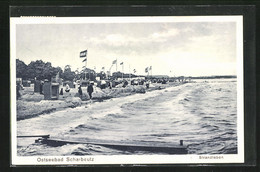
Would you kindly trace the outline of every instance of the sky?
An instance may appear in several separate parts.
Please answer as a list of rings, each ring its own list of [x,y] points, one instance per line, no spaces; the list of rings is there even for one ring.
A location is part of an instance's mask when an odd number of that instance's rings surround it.
[[[72,70],[81,69],[85,64],[79,56],[80,52],[84,50],[88,50],[87,57],[87,68],[95,69],[98,73],[103,66],[106,71],[116,72],[116,65],[112,65],[112,61],[118,59],[117,71],[132,72],[136,69],[136,74],[145,75],[145,68],[152,65],[152,71],[148,74],[157,75],[182,76],[200,76],[223,75],[236,75],[236,50],[236,22],[158,22],[154,23],[85,23],[63,24],[17,24],[16,29],[16,54],[17,58],[23,61],[28,65],[31,61],[42,60],[45,62],[51,62],[52,66],[64,68],[66,65],[70,65]],[[122,61],[125,65],[119,65]]]

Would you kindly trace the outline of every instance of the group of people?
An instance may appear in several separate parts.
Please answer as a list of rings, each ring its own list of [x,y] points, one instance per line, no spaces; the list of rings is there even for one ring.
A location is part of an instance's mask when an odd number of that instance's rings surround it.
[[[70,87],[67,83],[65,87],[65,92],[70,92]],[[63,95],[63,88],[61,88],[60,93],[60,95]]]
[[[88,84],[87,91],[90,98],[91,100],[92,98],[92,94],[94,90],[93,87],[94,83],[92,82],[91,82]],[[79,97],[82,99],[83,92],[81,86],[82,85],[79,85],[78,90]],[[70,92],[70,87],[67,83],[65,87],[65,92]],[[63,88],[61,88],[60,93],[60,95],[63,95]]]
[[[90,98],[91,100],[92,98],[92,94],[94,90],[93,87],[94,83],[92,82],[88,84],[87,91]],[[82,100],[83,91],[82,93],[82,90],[81,85],[79,85],[78,90],[79,95]]]

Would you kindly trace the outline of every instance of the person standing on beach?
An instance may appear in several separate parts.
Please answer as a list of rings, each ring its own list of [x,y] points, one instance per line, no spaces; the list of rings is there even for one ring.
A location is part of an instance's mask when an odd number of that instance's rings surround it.
[[[82,93],[81,84],[78,88],[78,92],[81,99],[82,99]]]
[[[17,83],[16,88],[16,99],[18,100],[21,96],[20,92],[19,92],[21,87],[19,83]]]
[[[150,84],[149,80],[145,82],[146,88],[149,89],[149,84]]]
[[[43,94],[43,84],[44,84],[41,80],[40,82],[40,94]]]
[[[90,99],[92,99],[93,87],[92,83],[89,83],[87,90],[87,91],[89,95]]]
[[[60,95],[63,95],[63,88],[61,88],[60,93]]]
[[[112,81],[110,81],[109,84],[109,88],[112,89]]]

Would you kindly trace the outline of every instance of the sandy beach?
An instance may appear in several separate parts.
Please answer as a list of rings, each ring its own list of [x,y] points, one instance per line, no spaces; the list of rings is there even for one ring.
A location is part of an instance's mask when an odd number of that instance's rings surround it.
[[[68,93],[64,91],[63,95],[59,95],[59,100],[44,100],[44,95],[42,94],[36,93],[33,91],[33,87],[24,87],[24,89],[20,91],[21,97],[17,101],[17,120],[21,120],[26,119],[53,112],[61,110],[68,108],[73,108],[85,105],[89,103],[90,101],[89,97],[87,93],[86,87],[82,87],[83,93],[82,98],[79,98],[78,89],[72,87]],[[107,88],[102,90],[98,87],[95,87],[92,95],[93,97],[92,101],[104,101],[102,100],[118,97],[122,97],[131,95],[136,94],[143,94],[150,91],[163,89],[167,87],[176,86],[184,83],[173,82],[175,83],[171,83],[165,84],[155,83],[151,84],[148,89],[143,85],[128,85],[124,88],[119,85],[119,86],[111,89]],[[64,87],[59,87],[62,88]]]

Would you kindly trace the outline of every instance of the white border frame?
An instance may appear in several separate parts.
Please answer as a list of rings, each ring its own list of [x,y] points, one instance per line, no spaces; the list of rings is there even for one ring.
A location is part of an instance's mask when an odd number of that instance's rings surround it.
[[[244,99],[243,76],[243,15],[230,15],[228,16],[189,16],[167,17],[10,17],[10,70],[11,90],[10,91],[11,99],[11,165],[65,165],[78,164],[82,165],[105,164],[197,164],[220,163],[244,163]],[[237,74],[237,132],[238,154],[222,155],[126,155],[88,156],[31,156],[25,157],[17,156],[17,143],[16,98],[16,24],[43,24],[92,23],[151,23],[153,22],[236,22],[236,34]],[[45,162],[39,161],[45,158],[50,159],[63,159],[63,161],[58,161]],[[81,160],[67,161],[67,158],[78,158]]]

